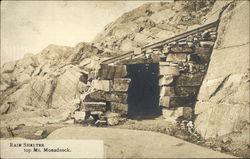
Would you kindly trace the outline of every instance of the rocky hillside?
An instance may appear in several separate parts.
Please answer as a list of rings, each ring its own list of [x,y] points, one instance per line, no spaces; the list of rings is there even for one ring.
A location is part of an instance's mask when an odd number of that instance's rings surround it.
[[[84,43],[80,43],[73,47],[50,45],[39,53],[35,55],[30,54],[25,56],[19,60],[4,64],[1,70],[1,92],[0,109],[2,126],[8,125],[28,123],[33,124],[39,122],[53,122],[52,117],[56,121],[64,119],[68,116],[70,111],[75,108],[75,103],[88,91],[91,86],[90,81],[95,78],[99,65],[102,60],[103,55],[114,56],[118,53],[130,50],[136,47],[141,46],[154,41],[170,37],[174,35],[185,31],[202,23],[213,5],[213,1],[204,1],[199,0],[191,3],[182,1],[173,3],[164,2],[156,3],[148,3],[123,15],[114,22],[106,26],[103,32],[98,35],[92,44]]]
[[[96,56],[100,51],[99,49],[87,43],[80,43],[73,47],[50,45],[43,50],[39,54],[33,55],[27,55],[22,59],[5,64],[1,69],[1,106],[0,108],[2,125],[17,124],[15,121],[20,118],[19,123],[26,123],[26,116],[32,125],[36,122],[30,118],[33,117],[42,122],[42,120],[36,117],[46,117],[50,116],[47,110],[56,113],[51,116],[59,115],[62,113],[71,108],[73,104],[71,103],[74,99],[78,99],[81,93],[85,91],[87,83],[87,79],[91,77],[90,72],[94,74],[94,70],[97,70],[100,58]],[[66,118],[69,113],[68,110],[65,116],[62,118]]]
[[[195,1],[179,1],[173,2],[147,3],[138,8],[126,13],[119,18],[115,21],[107,25],[101,33],[96,37],[94,41],[95,45],[99,47],[106,52],[121,53],[119,52],[130,51],[137,47],[140,47],[145,45],[151,43],[168,38],[186,31],[193,28],[199,27],[206,20],[206,16],[213,6],[214,0],[197,0]]]

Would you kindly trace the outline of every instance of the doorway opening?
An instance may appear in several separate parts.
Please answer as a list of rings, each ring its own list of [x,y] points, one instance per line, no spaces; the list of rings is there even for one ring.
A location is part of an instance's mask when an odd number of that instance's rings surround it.
[[[159,79],[158,75],[159,69],[159,64],[157,63],[145,63],[143,64],[135,64],[127,65],[128,77],[132,79],[131,80],[128,90],[128,114],[127,114],[129,118],[143,118],[141,119],[150,118],[154,118],[162,114],[161,113],[159,106],[159,88],[158,83]]]

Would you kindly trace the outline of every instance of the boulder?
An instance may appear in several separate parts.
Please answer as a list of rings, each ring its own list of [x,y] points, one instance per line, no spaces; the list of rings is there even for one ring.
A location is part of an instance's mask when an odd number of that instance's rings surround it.
[[[24,73],[20,74],[20,75],[17,79],[18,82],[22,84],[27,83],[31,80],[31,77],[27,74]]]
[[[155,35],[155,36],[160,39],[165,39],[170,38],[176,35],[171,31],[162,30]]]
[[[42,137],[46,137],[48,134],[47,130],[38,130],[37,133],[36,131],[34,135],[37,136]]]
[[[105,114],[105,116],[107,119],[107,124],[111,126],[116,125],[120,124],[119,123],[120,118],[121,118],[120,114],[111,112],[109,112]]]
[[[2,68],[1,67],[1,72],[4,73],[10,73],[14,71],[16,64],[16,62],[9,62],[5,64],[4,64]]]
[[[78,68],[74,66],[70,66],[66,68],[65,67],[65,72],[58,77],[56,81],[51,81],[52,84],[51,91],[53,93],[52,104],[53,107],[64,107],[68,106],[69,102],[74,99],[78,97],[80,94],[79,90],[78,89],[79,80],[82,75],[82,74]]]
[[[71,117],[74,118],[75,122],[79,122],[84,121],[86,116],[86,112],[84,111],[75,111]]]
[[[193,109],[188,107],[180,107],[176,108],[164,108],[162,109],[162,113],[163,117],[169,121],[171,121],[171,120],[175,122],[178,118],[181,118],[187,120],[191,120],[193,116]]]
[[[112,126],[120,124],[119,123],[119,118],[115,117],[111,117],[113,118],[108,118],[107,121],[108,125]]]
[[[128,104],[117,103],[115,102],[110,102],[111,112],[122,114],[127,114],[128,110]]]
[[[22,107],[23,111],[35,111],[35,107],[31,106],[24,106]]]
[[[79,65],[80,68],[85,70],[87,71],[98,70],[100,68],[99,63],[99,57],[95,56],[92,56],[88,58],[84,58]]]
[[[173,17],[174,17],[175,13],[176,14],[174,10],[168,9],[164,9],[164,10],[157,12],[151,15],[150,18],[151,20],[158,24],[158,23],[162,22],[162,21],[167,19],[167,20]]]
[[[84,93],[87,89],[88,86],[86,86],[88,85],[83,82],[81,82],[79,81],[77,85],[77,89],[79,93]]]
[[[168,121],[176,122],[177,119],[183,115],[183,109],[181,108],[168,109],[164,108],[162,110],[162,114],[163,118],[164,118]]]
[[[134,48],[134,54],[137,55],[142,53],[141,48],[139,46],[138,48]]]
[[[44,77],[37,77],[32,80],[30,84],[30,94],[29,101],[30,99],[30,104],[35,106],[36,107],[41,107],[43,108],[48,107],[49,103],[49,98],[51,97],[53,90],[56,85],[56,80],[54,79],[48,79]]]
[[[4,103],[7,103],[11,105],[8,111],[8,113],[18,110],[18,108],[22,108],[21,107],[26,105],[30,105],[29,100],[31,96],[30,95],[30,85],[28,84],[23,84],[23,85],[15,87],[12,89],[7,90],[10,91],[7,99],[3,96],[2,98]],[[3,95],[7,95],[5,94],[3,93]],[[6,91],[5,93],[7,93]]]
[[[83,111],[106,111],[106,103],[104,102],[82,102],[81,109]]]
[[[0,86],[0,92],[2,92],[8,89],[9,87],[10,86],[6,83],[1,83]]]
[[[74,124],[75,123],[74,119],[70,119],[66,121],[63,123],[70,124]]]
[[[125,51],[130,51],[134,49],[133,44],[130,40],[123,40],[120,46],[120,50]]]
[[[128,92],[126,91],[128,90],[131,79],[127,78],[116,78],[112,80],[111,83],[110,87],[110,91],[124,92]]]
[[[0,113],[3,114],[7,114],[9,109],[10,109],[11,105],[7,103],[5,103],[1,105],[0,108]]]

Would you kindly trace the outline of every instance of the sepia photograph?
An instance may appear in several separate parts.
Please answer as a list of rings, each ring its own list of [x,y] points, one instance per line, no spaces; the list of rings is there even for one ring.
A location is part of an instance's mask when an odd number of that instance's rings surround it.
[[[250,2],[246,0],[95,0],[47,0],[43,1],[23,0],[1,0],[0,106],[0,159],[23,158],[27,159],[86,158],[250,158],[250,61],[249,38],[250,32],[249,22]]]

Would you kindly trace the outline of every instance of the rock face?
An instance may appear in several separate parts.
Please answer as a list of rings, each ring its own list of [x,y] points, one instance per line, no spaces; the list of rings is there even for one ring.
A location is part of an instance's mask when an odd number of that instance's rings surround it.
[[[200,25],[213,4],[214,1],[210,0],[208,1],[197,1],[187,2],[183,1],[169,2],[165,2],[147,3],[138,8],[126,13],[115,21],[106,26],[102,32],[95,38],[94,42],[96,45],[104,50],[114,52],[130,51],[143,46],[150,43],[168,38],[178,34],[186,31],[192,27],[192,25],[196,27]]]
[[[218,36],[211,57],[211,62],[210,60],[208,71],[202,84],[198,97],[198,101],[195,106],[195,113],[197,117],[195,121],[195,128],[206,138],[220,136],[234,132],[242,132],[247,127],[249,127],[249,48],[249,17],[249,5],[249,1],[219,1],[215,3],[214,8],[211,14],[214,13],[218,15],[218,10],[221,11],[223,6],[229,5],[224,11],[222,15],[218,30]],[[208,21],[214,18],[213,15]],[[249,137],[249,131],[246,135]]]
[[[96,56],[100,50],[88,43],[80,43],[74,47],[50,45],[36,55],[25,55],[23,59],[8,63],[3,65],[1,69],[1,84],[0,82],[1,90],[1,96],[0,105],[1,114],[7,114],[6,121],[5,123],[10,123],[7,120],[12,118],[12,113],[14,117],[17,113],[21,114],[15,118],[23,120],[26,115],[31,114],[38,117],[37,111],[43,113],[43,112],[51,109],[58,110],[58,114],[53,111],[49,114],[45,113],[45,117],[56,117],[61,118],[60,110],[63,110],[69,114],[72,109],[76,109],[76,104],[73,100],[80,98],[81,93],[83,93],[88,89],[87,82],[91,73],[97,74],[99,67],[100,58]]]

